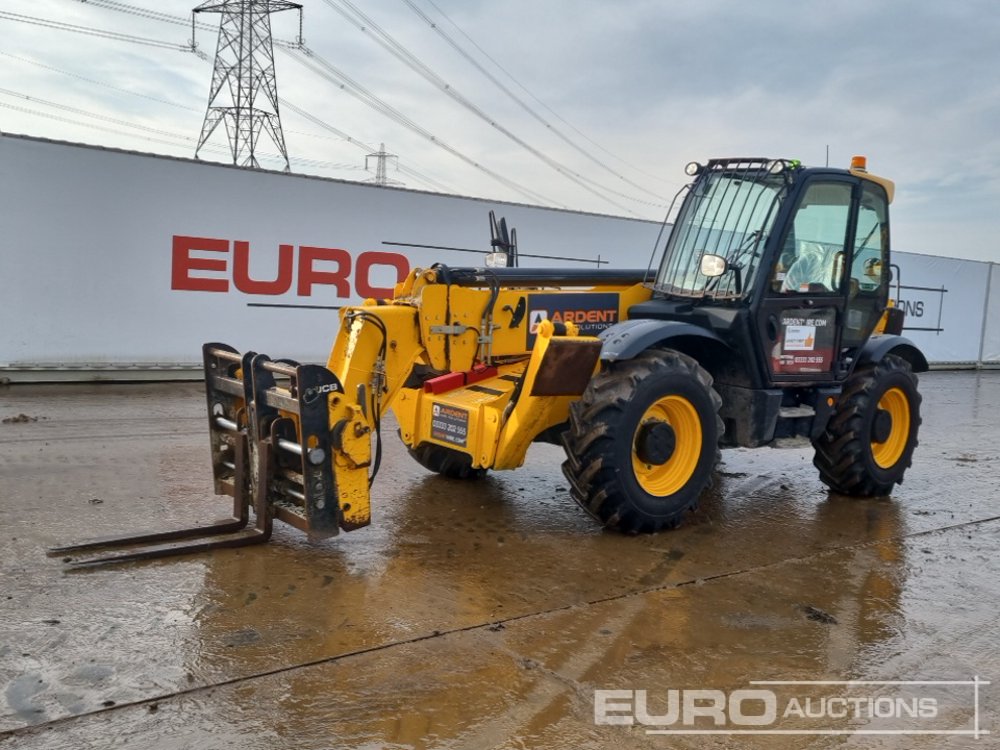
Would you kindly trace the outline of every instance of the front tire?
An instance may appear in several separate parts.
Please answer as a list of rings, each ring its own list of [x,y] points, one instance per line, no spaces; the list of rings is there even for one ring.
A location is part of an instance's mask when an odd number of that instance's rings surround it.
[[[912,462],[912,454],[918,443],[921,397],[917,389],[917,378],[906,361],[896,355],[888,355],[876,364],[859,368],[845,384],[834,413],[823,434],[813,442],[815,449],[814,464],[819,470],[821,480],[833,490],[842,494],[868,497],[889,495],[895,484],[903,482],[903,475]]]
[[[678,526],[687,512],[696,508],[700,494],[710,481],[719,454],[718,444],[723,428],[718,412],[722,400],[712,387],[712,377],[691,358],[673,350],[651,349],[628,361],[612,364],[592,380],[579,401],[570,408],[570,427],[564,438],[567,460],[562,466],[575,500],[605,527],[628,533],[652,532]]]

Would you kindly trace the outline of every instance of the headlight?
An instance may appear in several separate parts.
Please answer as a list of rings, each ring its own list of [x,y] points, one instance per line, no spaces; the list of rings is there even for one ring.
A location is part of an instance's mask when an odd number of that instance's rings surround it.
[[[504,252],[494,252],[486,254],[485,258],[485,265],[490,268],[507,267],[508,263],[508,255]]]
[[[685,174],[692,177],[696,176],[701,173],[703,167],[698,163],[693,161],[689,163],[685,166]]]

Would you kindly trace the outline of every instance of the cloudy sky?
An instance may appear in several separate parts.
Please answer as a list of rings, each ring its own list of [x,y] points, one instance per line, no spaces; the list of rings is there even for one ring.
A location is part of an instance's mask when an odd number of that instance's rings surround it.
[[[716,156],[780,156],[820,165],[846,165],[854,153],[868,155],[871,170],[897,181],[893,226],[895,249],[1000,262],[1000,8],[994,0],[757,0],[619,0],[613,3],[584,0],[303,0],[306,54],[279,48],[275,53],[285,135],[293,171],[366,181],[365,154],[383,142],[398,159],[388,176],[410,187],[659,220],[683,178],[684,163]],[[0,131],[192,157],[207,103],[217,34],[200,28],[195,33],[201,56],[182,49],[191,37],[191,27],[141,15],[143,9],[187,19],[195,0],[3,0],[0,4]],[[274,37],[290,41],[299,33],[297,12],[273,15]],[[221,131],[200,154],[205,160],[228,160]],[[140,37],[143,44],[98,36],[109,32]],[[38,23],[84,26],[83,34]],[[279,169],[284,164],[265,155],[262,166]],[[201,14],[198,20],[217,25],[218,15]]]

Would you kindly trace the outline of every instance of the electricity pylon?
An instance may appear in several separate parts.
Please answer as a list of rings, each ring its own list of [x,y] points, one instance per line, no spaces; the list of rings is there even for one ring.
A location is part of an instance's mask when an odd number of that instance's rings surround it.
[[[380,143],[380,149],[378,152],[366,155],[365,162],[365,169],[368,170],[369,160],[373,158],[376,159],[376,172],[375,177],[366,181],[381,186],[399,186],[404,184],[394,179],[389,179],[387,175],[387,164],[390,159],[396,159],[398,165],[398,156],[386,152],[384,143]]]
[[[285,171],[289,171],[289,162],[280,121],[270,17],[272,13],[295,9],[300,11],[300,44],[301,40],[301,4],[282,0],[209,0],[193,9],[193,13],[217,13],[221,15],[217,49],[207,109],[195,156],[220,124],[224,122],[234,165],[259,167],[255,152],[263,132],[268,135],[285,161]]]

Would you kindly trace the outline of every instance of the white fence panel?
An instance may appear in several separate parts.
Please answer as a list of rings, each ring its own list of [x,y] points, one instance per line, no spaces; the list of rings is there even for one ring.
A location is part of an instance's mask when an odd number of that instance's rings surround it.
[[[982,363],[1000,364],[1000,265],[991,263],[989,274],[990,285],[988,295],[988,301],[984,323],[984,333],[981,356]]]
[[[929,361],[937,363],[974,363],[979,357],[990,263],[907,253],[893,253],[893,261],[899,268],[899,291],[894,279],[892,296],[906,312],[904,334],[922,350]]]
[[[0,243],[0,289],[4,302],[0,332],[0,368],[196,364],[202,341],[213,340],[308,361],[325,361],[338,324],[337,307],[358,302],[394,284],[410,267],[442,262],[452,265],[481,265],[489,246],[488,211],[493,208],[517,229],[524,266],[566,266],[566,261],[528,258],[531,253],[607,262],[616,267],[646,267],[660,226],[656,223],[226,167],[10,136],[0,136],[0,209],[4,218]],[[471,249],[477,252],[405,248],[387,241]]]
[[[306,361],[324,361],[337,329],[337,309],[387,289],[411,267],[441,263],[478,266],[489,249],[487,213],[492,208],[518,230],[524,266],[577,266],[563,259],[529,258],[532,253],[645,269],[660,227],[657,223],[275,173],[260,172],[0,134],[0,297],[0,375],[10,371],[196,365],[202,341],[215,340]],[[991,264],[897,252],[900,289],[892,293],[907,313],[905,332],[936,363],[1000,361],[1000,271],[993,272],[993,291],[986,306]],[[410,247],[395,243],[445,246],[450,250]]]

